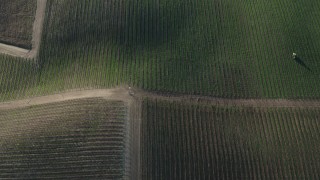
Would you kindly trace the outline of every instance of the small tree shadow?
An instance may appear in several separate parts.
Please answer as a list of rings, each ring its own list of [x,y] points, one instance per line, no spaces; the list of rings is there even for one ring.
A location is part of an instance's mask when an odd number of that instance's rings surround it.
[[[300,57],[295,57],[294,59],[296,63],[297,63],[302,66],[309,71],[312,72],[312,71],[303,61]]]

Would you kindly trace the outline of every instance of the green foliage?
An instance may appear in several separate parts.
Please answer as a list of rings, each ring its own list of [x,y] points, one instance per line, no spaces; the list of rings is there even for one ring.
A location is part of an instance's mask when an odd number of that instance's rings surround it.
[[[22,81],[20,86],[26,86],[27,90],[39,95],[74,88],[110,87],[122,84],[128,84],[148,90],[156,91],[205,95],[234,98],[320,98],[319,69],[320,64],[317,59],[320,55],[318,50],[320,46],[319,22],[320,14],[317,10],[320,6],[319,1],[309,1],[299,2],[292,0],[266,2],[261,0],[255,2],[196,0],[185,1],[181,0],[140,0],[136,1],[130,0],[49,0],[47,8],[39,61],[39,68],[36,74],[30,74],[37,82],[27,86]],[[297,52],[302,61],[311,69],[311,72],[291,59],[292,52]],[[7,90],[0,93],[1,100],[18,97],[17,96],[7,97],[12,88],[0,87]],[[21,72],[12,72],[11,76],[18,77],[22,76]]]

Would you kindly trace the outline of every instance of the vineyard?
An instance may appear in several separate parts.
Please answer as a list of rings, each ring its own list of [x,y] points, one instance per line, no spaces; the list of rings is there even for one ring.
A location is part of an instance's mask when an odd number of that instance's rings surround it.
[[[272,108],[215,106],[156,100],[145,100],[143,104],[142,119],[141,154],[142,160],[142,179],[320,179],[320,165],[319,146],[320,148],[319,120],[320,108]]]
[[[197,0],[184,1],[180,0],[154,0],[150,1],[112,0],[107,1],[97,0],[48,0],[40,52],[37,63],[14,59],[0,54],[0,97],[2,101],[28,96],[47,94],[75,88],[104,88],[124,84],[128,84],[151,91],[206,95],[233,98],[320,98],[319,69],[320,64],[317,58],[320,54],[319,8],[320,4],[317,0],[300,2],[292,0],[276,1],[237,2],[230,0],[223,1]],[[299,61],[292,60],[292,52],[296,52],[300,57]]]
[[[276,0],[237,1],[233,0],[0,0],[0,179],[12,178],[93,179],[285,179],[320,179],[320,125],[319,121],[320,113],[320,1]]]
[[[36,0],[0,0],[0,43],[3,43],[11,45],[17,46],[28,49],[31,49],[32,30],[36,8]]]
[[[35,179],[51,178],[55,179],[64,178],[81,178],[122,179],[130,176],[130,163],[128,147],[131,136],[128,134],[129,130],[128,117],[128,109],[123,102],[91,98],[87,99],[69,101],[9,110],[0,110],[0,179],[12,178]]]

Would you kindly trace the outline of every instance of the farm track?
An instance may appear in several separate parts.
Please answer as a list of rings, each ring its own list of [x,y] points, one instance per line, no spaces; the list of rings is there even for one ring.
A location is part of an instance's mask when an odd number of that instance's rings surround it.
[[[39,50],[42,33],[45,14],[46,4],[47,4],[47,0],[37,0],[37,8],[36,12],[35,19],[33,26],[32,41],[31,40],[32,45],[32,49],[30,50],[17,47],[0,43],[0,53],[2,53],[14,56],[26,58],[30,58],[31,59],[36,57],[38,53]]]
[[[14,56],[24,57],[30,52],[29,50],[14,46],[4,44],[0,43],[0,53],[2,53]]]
[[[223,106],[232,106],[255,107],[292,107],[307,108],[311,108],[320,107],[320,100],[295,99],[256,99],[250,98],[246,99],[226,98],[212,97],[208,96],[194,95],[181,94],[159,93],[148,92],[141,90],[136,90],[136,97],[146,97],[151,99],[155,99],[171,101],[181,101],[187,103],[187,102],[194,103],[201,103],[210,105]]]
[[[320,107],[320,100],[310,100],[298,99],[294,100],[284,99],[234,99],[222,98],[203,96],[192,95],[176,94],[160,94],[151,92],[147,92],[140,89],[133,89],[134,95],[130,96],[127,88],[119,87],[120,88],[106,89],[78,90],[72,90],[67,92],[45,96],[33,97],[21,100],[5,102],[0,102],[0,110],[20,108],[29,106],[45,104],[65,101],[78,99],[98,97],[104,98],[110,100],[116,100],[123,101],[128,103],[132,103],[133,99],[137,99],[141,100],[144,98],[156,99],[160,100],[173,101],[179,101],[187,103],[202,103],[211,105],[222,106],[233,106],[256,107],[290,107],[309,108],[313,108]]]

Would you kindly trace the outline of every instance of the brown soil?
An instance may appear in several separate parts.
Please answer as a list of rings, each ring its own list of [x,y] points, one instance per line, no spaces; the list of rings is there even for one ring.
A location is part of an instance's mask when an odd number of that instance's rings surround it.
[[[35,17],[34,16],[35,19],[33,23],[32,34],[32,38],[31,42],[24,39],[23,41],[22,41],[18,39],[8,39],[13,42],[11,42],[3,41],[7,44],[4,44],[0,43],[0,53],[8,54],[13,56],[29,58],[33,58],[37,56],[39,49],[42,34],[43,24],[44,19],[47,0],[37,0],[37,7]],[[12,23],[18,26],[24,25],[22,24],[26,23],[24,19],[23,22]],[[28,34],[26,29],[26,32],[22,32],[23,36],[28,36],[25,34]],[[6,21],[9,21],[10,19],[3,17]],[[9,44],[6,43],[13,44],[11,45],[7,45]],[[24,44],[19,43],[20,41]],[[32,50],[29,50],[29,46],[30,48]],[[1,35],[0,33],[0,37],[1,39]]]
[[[8,54],[9,55],[21,57],[25,57],[29,52],[29,50],[21,48],[14,46],[3,44],[0,43],[0,53]]]
[[[89,98],[100,97],[111,100],[118,100],[126,102],[129,106],[132,102],[132,97],[128,94],[126,89],[124,88],[116,88],[114,89],[105,89],[83,90],[85,91],[76,90],[59,94],[38,97],[34,97],[22,100],[12,101],[10,102],[0,103],[0,110],[14,109],[19,108],[37,105],[52,103],[78,99]]]
[[[31,49],[32,28],[34,20],[34,16],[36,11],[36,0],[0,0],[1,7],[0,8],[0,42],[3,43],[27,49]]]

